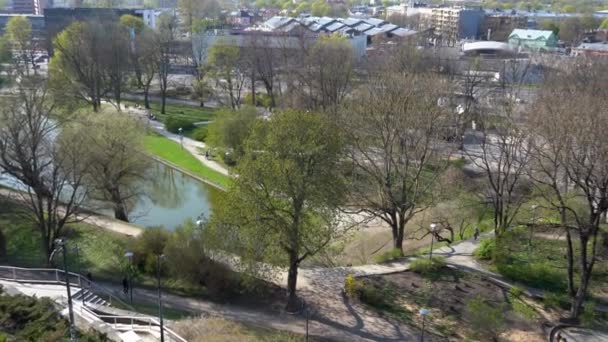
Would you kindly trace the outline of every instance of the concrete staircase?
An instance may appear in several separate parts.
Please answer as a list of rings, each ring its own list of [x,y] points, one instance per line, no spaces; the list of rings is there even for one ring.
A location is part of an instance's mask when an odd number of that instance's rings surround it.
[[[93,307],[106,306],[110,306],[107,302],[98,296],[94,293],[84,288],[78,288],[78,290],[74,293],[72,297],[73,301],[77,301],[82,303],[84,297],[84,304]]]

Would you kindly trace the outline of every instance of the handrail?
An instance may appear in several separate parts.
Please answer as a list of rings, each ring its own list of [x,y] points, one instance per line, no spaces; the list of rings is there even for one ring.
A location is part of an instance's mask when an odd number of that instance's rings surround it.
[[[63,270],[51,268],[23,268],[11,266],[2,266],[0,268],[0,279],[38,283],[41,282],[48,282],[65,284],[65,273]],[[114,325],[117,325],[116,319],[130,319],[132,327],[134,321],[141,321],[148,323],[148,329],[150,332],[153,325],[160,327],[160,323],[155,318],[148,316],[143,316],[127,315],[123,316],[99,315],[87,307],[79,304],[75,304],[80,306],[81,310],[85,311],[97,318],[107,323],[104,319],[114,319]],[[83,284],[88,284],[96,289],[105,293],[110,299],[110,305],[113,297],[118,302],[134,311],[133,307],[119,299],[108,290],[77,273],[68,272],[69,276],[77,277],[81,289],[84,289]],[[52,274],[51,279],[42,280],[29,278],[17,278],[17,270],[29,272],[49,272]],[[163,331],[173,340],[179,342],[189,342],[170,329],[163,326]],[[3,276],[2,269],[11,271],[12,277],[8,278]],[[68,276],[68,281],[70,281]]]
[[[44,282],[52,282],[61,284],[65,284],[65,271],[63,270],[52,268],[23,268],[11,266],[0,266],[0,270],[6,269],[11,271],[12,277],[8,278],[3,276],[2,272],[0,272],[0,279],[12,280],[15,281],[22,281],[35,283]],[[133,311],[136,311],[133,307],[120,299],[109,290],[84,277],[80,274],[72,272],[68,272],[68,278],[73,277],[78,278],[77,282],[81,289],[84,289],[84,284],[88,284],[89,288],[93,288],[109,297],[109,302],[111,306],[113,300],[123,306]],[[35,277],[17,278],[17,272],[18,270],[26,272],[50,272],[54,274],[54,277],[49,278],[48,276],[44,277],[46,279],[36,279]]]
[[[148,323],[148,330],[151,330],[152,326],[156,327],[160,327],[159,321],[152,317],[146,316],[139,316],[119,315],[115,316],[111,315],[99,315],[87,309],[91,313],[103,321],[107,323],[106,319],[113,320],[113,324],[114,326],[118,325],[117,320],[130,320],[130,324],[133,328],[134,322],[138,321],[144,324],[136,324],[143,327],[146,322]],[[174,339],[180,342],[188,342],[185,339],[167,327],[163,326],[163,330]]]

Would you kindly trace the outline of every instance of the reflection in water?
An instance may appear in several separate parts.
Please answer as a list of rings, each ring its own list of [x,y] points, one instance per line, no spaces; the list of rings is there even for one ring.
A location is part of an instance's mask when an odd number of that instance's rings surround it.
[[[172,169],[154,160],[148,174],[136,190],[140,195],[128,204],[129,210],[129,219],[132,223],[146,227],[157,226],[163,226],[169,229],[174,229],[187,219],[195,220],[201,213],[209,218],[212,208],[212,204],[217,202],[218,196],[222,196],[222,191],[200,182],[178,171]],[[86,206],[91,210],[113,217],[114,213],[108,203],[102,203],[93,200],[88,202]],[[0,184],[14,189],[25,190],[28,189],[13,178],[0,174]]]
[[[142,182],[140,191],[143,195],[138,198],[131,211],[129,217],[133,223],[148,227],[161,225],[173,229],[187,219],[194,219],[202,213],[209,217],[214,199],[221,195],[221,191],[198,181],[178,171],[172,169],[155,161],[146,180]]]

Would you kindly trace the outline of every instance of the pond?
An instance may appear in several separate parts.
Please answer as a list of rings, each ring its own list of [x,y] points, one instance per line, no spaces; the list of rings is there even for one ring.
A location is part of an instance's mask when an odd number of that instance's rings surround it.
[[[171,168],[159,162],[154,161],[146,181],[141,182],[140,195],[129,212],[130,221],[135,224],[146,227],[157,226],[163,226],[169,229],[174,229],[188,218],[194,220],[202,214],[209,218],[213,205],[222,191],[199,181],[181,172]],[[108,213],[109,217],[113,215],[112,211]]]
[[[172,230],[188,219],[196,220],[199,215],[203,214],[208,218],[215,202],[222,191],[199,181],[179,171],[173,169],[159,162],[153,161],[145,180],[140,183],[138,190],[139,195],[130,206],[129,218],[132,223],[143,227],[162,226]],[[0,185],[25,190],[23,185],[5,175],[0,175]],[[113,212],[109,209],[102,209],[99,204],[92,206],[98,208],[97,212],[113,217]]]

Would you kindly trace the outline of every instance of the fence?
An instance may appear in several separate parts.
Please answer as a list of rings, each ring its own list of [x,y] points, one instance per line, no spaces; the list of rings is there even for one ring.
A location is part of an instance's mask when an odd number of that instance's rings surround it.
[[[42,268],[21,268],[9,266],[0,266],[0,279],[22,282],[49,284],[47,283],[60,284],[65,284],[65,273],[63,270]],[[110,305],[118,308],[136,311],[133,307],[123,301],[106,289],[98,285],[79,274],[75,273],[69,272],[68,277],[70,284],[87,290],[94,293]]]
[[[65,273],[63,270],[42,268],[22,268],[10,266],[0,266],[0,279],[21,282],[45,284],[65,284]],[[146,316],[126,316],[100,315],[81,305],[82,310],[104,322],[110,324],[114,329],[119,330],[120,326],[130,326],[132,330],[160,331],[160,323],[156,319]],[[129,309],[135,311],[133,307],[121,300],[106,289],[90,281],[86,278],[76,273],[68,272],[68,279],[70,284],[81,288],[85,288],[99,296],[113,306],[116,307]],[[171,330],[164,327],[163,330],[169,339],[168,340],[174,342],[188,342]]]

